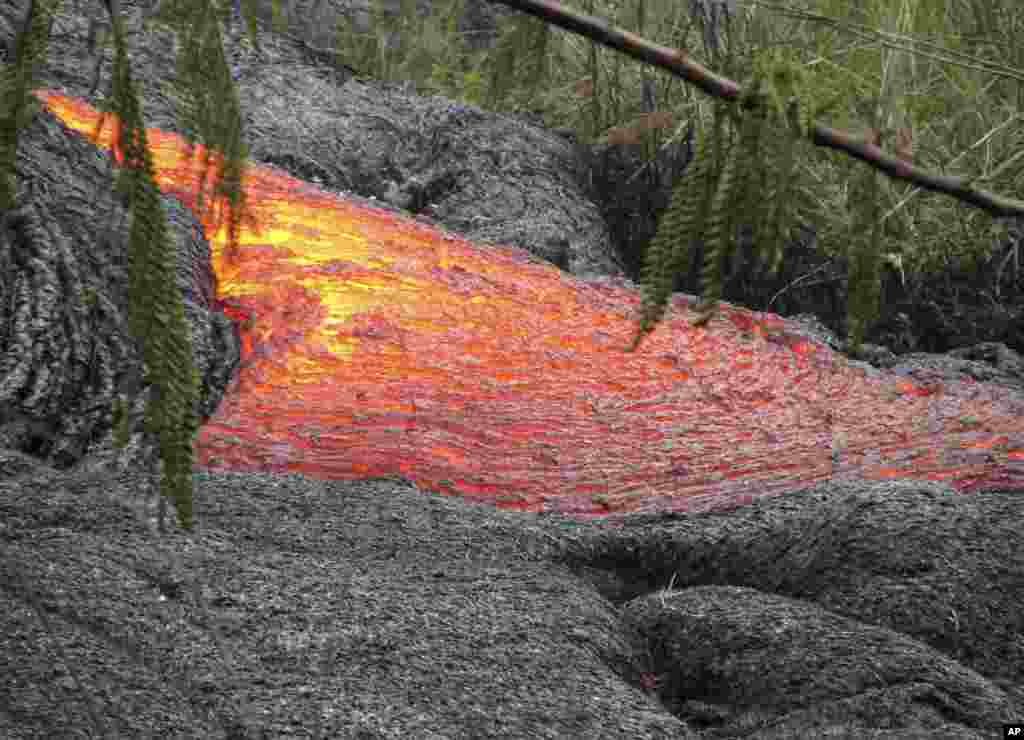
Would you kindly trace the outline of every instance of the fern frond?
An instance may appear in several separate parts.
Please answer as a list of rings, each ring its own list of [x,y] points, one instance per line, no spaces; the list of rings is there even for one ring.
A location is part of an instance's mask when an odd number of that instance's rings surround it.
[[[847,316],[849,347],[854,351],[859,350],[869,324],[878,314],[881,289],[881,266],[883,261],[881,243],[883,228],[878,179],[879,175],[871,168],[861,165],[864,170],[855,189],[856,201],[853,205],[854,228],[848,252],[849,262]]]
[[[628,351],[635,351],[643,337],[654,329],[663,316],[672,292],[675,275],[681,272],[688,272],[692,241],[702,228],[707,199],[707,180],[710,175],[710,164],[700,132],[695,129],[693,139],[693,158],[679,182],[673,189],[669,206],[663,214],[656,233],[647,250],[641,279],[642,302],[638,327]]]
[[[778,142],[773,153],[771,165],[768,170],[771,182],[768,193],[769,216],[760,246],[768,274],[777,274],[784,254],[792,217],[790,209],[793,199],[793,195],[799,184],[797,180],[797,134],[784,128],[778,138]],[[790,113],[796,113],[796,101],[790,103]]]
[[[737,140],[728,151],[706,219],[707,223],[705,232],[704,261],[701,277],[701,291],[702,299],[697,308],[698,315],[690,324],[694,326],[701,326],[707,323],[716,312],[722,289],[722,267],[735,245],[728,228],[731,223],[729,214],[736,185],[736,174],[743,159],[742,147]]]
[[[211,185],[210,209],[213,215],[211,229],[214,233],[227,220],[228,243],[225,254],[230,258],[237,253],[237,238],[243,222],[255,227],[255,222],[248,208],[242,183],[249,150],[245,143],[237,92],[224,56],[220,24],[227,15],[229,3],[222,0],[220,7],[205,0],[167,0],[160,10],[167,15],[161,19],[175,31],[180,41],[176,77],[169,88],[178,108],[178,115],[188,147],[185,158],[194,158],[196,143],[203,143],[196,214],[202,219],[206,210],[208,181]]]
[[[19,130],[28,124],[34,114],[35,108],[30,92],[36,66],[45,58],[51,22],[53,17],[60,5],[61,0],[34,0],[28,5],[24,29],[15,37],[14,63],[0,66],[0,212],[7,211],[14,207],[15,193],[14,174]]]
[[[131,77],[121,19],[115,13],[112,18],[115,52],[110,109],[116,114],[116,148],[122,168],[118,181],[128,194],[132,217],[128,243],[129,289],[129,329],[140,346],[152,394],[146,409],[146,430],[158,438],[163,469],[161,489],[165,496],[173,499],[180,524],[187,529],[192,527],[192,440],[199,426],[195,405],[199,397],[198,375],[192,361],[192,353],[182,301],[175,279],[175,259],[167,231],[166,215],[161,207],[138,94]],[[123,429],[117,429],[117,439],[123,439]]]
[[[769,128],[766,124],[766,115],[762,105],[746,110],[741,102],[740,110],[744,111],[740,131],[740,140],[743,147],[743,166],[748,175],[740,185],[737,194],[737,202],[742,203],[738,215],[750,226],[755,237],[760,233],[767,209],[763,191],[766,183],[767,157],[767,147],[763,146]],[[744,98],[757,99],[760,95],[761,81],[754,77],[746,88]]]

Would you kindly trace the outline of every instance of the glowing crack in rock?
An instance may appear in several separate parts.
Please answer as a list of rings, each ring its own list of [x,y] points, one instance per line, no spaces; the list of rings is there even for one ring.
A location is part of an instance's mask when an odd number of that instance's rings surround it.
[[[823,345],[788,334],[780,317],[728,306],[704,328],[690,327],[687,301],[676,295],[668,319],[632,354],[625,351],[635,329],[640,294],[622,280],[580,281],[514,248],[476,245],[411,219],[357,204],[263,166],[252,166],[244,187],[261,230],[242,232],[240,258],[230,266],[223,256],[225,233],[209,234],[222,307],[243,324],[243,368],[217,413],[196,437],[197,464],[222,469],[297,472],[330,480],[402,474],[426,489],[522,511],[556,510],[583,517],[654,511],[728,508],[838,475],[942,479],[960,490],[1024,486],[1024,405],[1011,391],[977,383],[923,385],[886,372],[867,373]],[[178,159],[184,145],[179,136],[149,129],[159,186],[193,208],[198,166]],[[68,126],[89,136],[98,114],[80,101],[50,93],[38,93]],[[111,124],[97,143],[109,147]]]

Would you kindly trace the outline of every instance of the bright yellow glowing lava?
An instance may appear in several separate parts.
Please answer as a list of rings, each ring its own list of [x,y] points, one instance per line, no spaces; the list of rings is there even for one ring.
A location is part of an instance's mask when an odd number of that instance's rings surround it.
[[[739,505],[759,496],[796,489],[833,475],[854,474],[868,478],[913,477],[948,481],[959,490],[1024,486],[1024,405],[1008,391],[978,384],[917,385],[891,373],[869,376],[826,347],[788,334],[778,316],[727,307],[703,329],[690,327],[687,303],[677,295],[669,318],[632,354],[625,352],[635,327],[639,293],[623,282],[587,283],[512,248],[479,246],[384,210],[363,207],[264,166],[252,166],[244,187],[262,230],[243,232],[241,258],[230,268],[223,256],[224,231],[210,235],[221,303],[231,317],[252,320],[243,330],[243,364],[238,383],[197,438],[197,459],[201,465],[238,470],[291,471],[328,479],[403,474],[425,488],[517,510],[558,510],[582,517],[648,510],[704,510]],[[197,179],[178,136],[149,129],[159,185],[193,207]],[[89,135],[98,113],[78,100],[41,92],[40,97],[70,127]]]

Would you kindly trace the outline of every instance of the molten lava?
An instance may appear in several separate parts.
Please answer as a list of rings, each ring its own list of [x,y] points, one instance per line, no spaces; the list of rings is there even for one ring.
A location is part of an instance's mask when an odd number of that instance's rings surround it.
[[[209,233],[222,308],[242,323],[243,368],[220,408],[195,440],[198,464],[231,470],[291,471],[331,480],[402,474],[427,489],[522,511],[555,510],[582,517],[656,510],[703,510],[733,507],[764,495],[797,489],[832,476],[912,477],[946,481],[959,490],[1024,486],[1024,404],[1009,391],[977,383],[916,384],[891,373],[868,374],[825,346],[788,334],[779,316],[726,306],[705,328],[690,327],[687,301],[677,295],[666,321],[632,354],[625,352],[636,326],[639,293],[624,282],[579,280],[514,248],[477,245],[381,209],[367,208],[263,166],[251,166],[245,185],[248,201],[262,229],[241,233],[241,258],[229,265],[223,256],[225,232]],[[193,208],[198,166],[179,157],[185,146],[179,136],[148,129],[159,185]],[[38,95],[71,128],[91,135],[99,114],[80,101],[48,92]],[[97,143],[109,148],[110,123]]]

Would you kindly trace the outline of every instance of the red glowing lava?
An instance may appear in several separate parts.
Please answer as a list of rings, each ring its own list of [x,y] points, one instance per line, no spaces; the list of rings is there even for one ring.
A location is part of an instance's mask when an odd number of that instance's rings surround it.
[[[231,268],[222,257],[224,233],[209,234],[222,302],[234,319],[244,319],[241,380],[195,440],[198,464],[233,470],[291,471],[331,480],[402,474],[424,488],[521,511],[557,510],[581,517],[656,510],[707,510],[750,502],[754,497],[801,488],[834,475],[942,479],[962,491],[984,487],[1024,487],[1024,405],[1011,392],[977,383],[950,383],[926,387],[887,372],[869,376],[823,345],[788,334],[780,317],[727,306],[704,328],[691,327],[688,304],[678,295],[665,322],[632,354],[625,352],[635,329],[640,295],[624,282],[579,280],[514,248],[475,245],[430,226],[320,190],[266,166],[251,166],[245,185],[248,201],[262,229],[242,232],[240,258]],[[159,185],[192,206],[197,182],[193,164],[179,160],[185,145],[178,136],[148,129]],[[41,92],[40,97],[69,127],[89,135],[99,114],[79,100]]]

